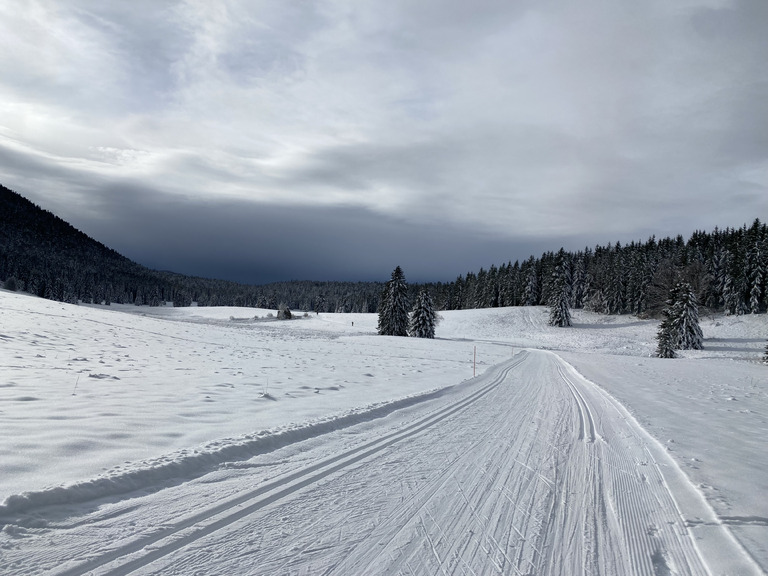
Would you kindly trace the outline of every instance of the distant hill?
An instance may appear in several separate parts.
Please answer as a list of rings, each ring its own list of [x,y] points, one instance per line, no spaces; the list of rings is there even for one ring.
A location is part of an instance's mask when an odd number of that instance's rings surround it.
[[[193,301],[201,305],[222,305],[276,308],[281,304],[300,310],[375,312],[383,283],[319,282],[304,281],[276,283],[262,286],[250,286],[222,280],[200,278],[149,269],[123,256],[80,231],[49,211],[43,209],[17,193],[0,185],[0,279],[19,289],[41,297],[65,302],[110,303],[133,303],[139,305],[159,305],[170,300],[177,306],[189,306]]]

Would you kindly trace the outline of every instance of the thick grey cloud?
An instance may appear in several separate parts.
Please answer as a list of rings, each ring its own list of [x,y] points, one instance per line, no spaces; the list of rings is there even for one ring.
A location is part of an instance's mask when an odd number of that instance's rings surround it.
[[[84,219],[81,228],[94,237],[112,237],[112,246],[124,254],[159,269],[168,269],[193,275],[228,278],[247,283],[262,283],[286,279],[342,280],[356,281],[387,280],[392,269],[400,264],[413,281],[451,280],[461,273],[504,262],[517,252],[540,252],[548,247],[522,239],[514,240],[482,237],[470,229],[446,229],[438,224],[415,225],[356,207],[289,206],[238,201],[220,201],[213,204],[204,201],[175,199],[134,188],[104,189],[107,193],[92,200],[99,204],[98,211],[111,216],[98,220]]]
[[[558,0],[516,2],[439,0],[374,2],[245,0],[108,3],[92,0],[40,0],[21,9],[0,6],[0,181],[70,220],[105,243],[147,264],[205,275],[267,279],[328,277],[367,278],[420,258],[423,279],[449,279],[463,271],[564,246],[570,248],[737,225],[768,216],[768,41],[768,4],[760,0],[707,0],[571,3]]]

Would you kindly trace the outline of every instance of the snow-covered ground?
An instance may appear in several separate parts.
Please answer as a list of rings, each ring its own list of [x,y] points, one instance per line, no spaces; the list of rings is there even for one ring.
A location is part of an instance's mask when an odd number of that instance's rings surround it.
[[[314,573],[705,574],[760,574],[768,568],[768,368],[759,363],[768,335],[768,315],[702,318],[705,348],[675,360],[654,359],[656,323],[629,316],[607,317],[576,310],[571,330],[547,327],[547,310],[539,307],[443,312],[435,341],[375,336],[376,315],[315,314],[285,322],[266,317],[276,311],[235,308],[157,308],[74,306],[0,290],[0,565],[7,574],[251,574]]]

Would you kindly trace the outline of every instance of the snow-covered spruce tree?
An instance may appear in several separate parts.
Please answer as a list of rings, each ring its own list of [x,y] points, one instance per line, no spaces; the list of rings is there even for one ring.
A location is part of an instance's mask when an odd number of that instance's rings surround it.
[[[673,309],[676,336],[675,345],[676,349],[689,350],[687,349],[702,350],[703,334],[699,325],[698,304],[696,296],[690,284],[684,282],[677,285],[677,296],[676,303]]]
[[[587,278],[586,274],[583,254],[579,252],[579,254],[574,262],[572,278],[572,304],[573,308],[582,308],[587,290]]]
[[[708,268],[708,284],[705,302],[707,307],[714,310],[719,308],[724,302],[725,285],[727,273],[728,261],[728,254],[726,250],[718,248],[709,263]]]
[[[657,333],[657,343],[656,356],[660,358],[675,358],[676,356],[673,340],[673,324],[671,314],[671,310],[667,308],[662,311],[663,318]]]
[[[525,306],[534,306],[538,304],[538,284],[536,270],[532,263],[529,269],[528,268],[523,298]]]
[[[756,314],[760,312],[761,288],[763,277],[763,272],[762,267],[758,261],[752,273],[752,285],[750,291],[750,301],[749,305],[751,314]]]
[[[731,274],[725,273],[723,293],[724,301],[724,310],[726,315],[734,315],[737,313],[738,305],[738,296],[733,276]]]
[[[747,268],[744,272],[747,279],[747,291],[749,295],[748,310],[753,314],[759,313],[760,309],[761,296],[764,271],[763,268],[763,259],[761,255],[761,246],[759,241],[755,241],[754,246],[748,250],[745,258],[746,262]]]
[[[609,308],[607,299],[602,289],[598,288],[591,291],[585,303],[584,307],[586,310],[601,314],[609,314]]]
[[[703,336],[699,323],[697,299],[691,285],[686,282],[679,282],[670,290],[669,297],[666,302],[667,306],[662,312],[663,318],[657,334],[658,347],[656,353],[657,357],[674,358],[674,350],[702,349]]]
[[[756,271],[752,287],[750,291],[750,302],[749,306],[751,314],[758,314],[760,310],[761,289],[762,275],[760,271]]]
[[[388,299],[389,283],[386,283],[380,295],[378,306],[378,322],[377,329],[379,334],[384,335],[388,329],[386,310],[388,305]]]
[[[549,323],[551,326],[564,327],[572,326],[570,311],[571,290],[572,290],[571,276],[569,262],[563,257],[558,257],[558,263],[553,273],[552,290],[550,296],[550,310]]]
[[[380,335],[407,336],[409,316],[409,306],[407,294],[408,287],[402,269],[398,265],[392,273],[391,279],[387,282],[380,302],[378,324],[378,331]]]
[[[417,301],[410,318],[409,335],[413,337],[424,338],[434,338],[437,319],[437,315],[431,297],[426,289],[422,289],[418,296]]]
[[[665,302],[666,307],[661,311],[662,319],[657,334],[657,340],[658,344],[656,352],[656,356],[662,358],[676,358],[675,350],[677,347],[678,334],[677,327],[677,317],[679,313],[679,307],[678,300],[680,288],[680,284],[676,283],[669,291],[668,296]]]
[[[564,327],[568,327],[572,326],[572,322],[570,314],[570,310],[567,296],[563,290],[559,290],[555,293],[553,293],[550,303],[550,310],[549,323],[551,326]]]

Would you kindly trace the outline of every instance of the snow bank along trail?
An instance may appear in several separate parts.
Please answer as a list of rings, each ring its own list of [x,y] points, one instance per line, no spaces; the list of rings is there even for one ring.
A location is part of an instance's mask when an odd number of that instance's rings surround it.
[[[661,449],[612,398],[581,377],[555,354],[525,350],[454,391],[378,420],[321,436],[242,462],[233,462],[200,479],[128,499],[96,502],[78,509],[40,509],[35,523],[4,528],[16,538],[1,553],[7,574],[359,574],[677,574],[760,573],[723,527],[712,519],[708,508]],[[718,555],[702,555],[701,537]]]

